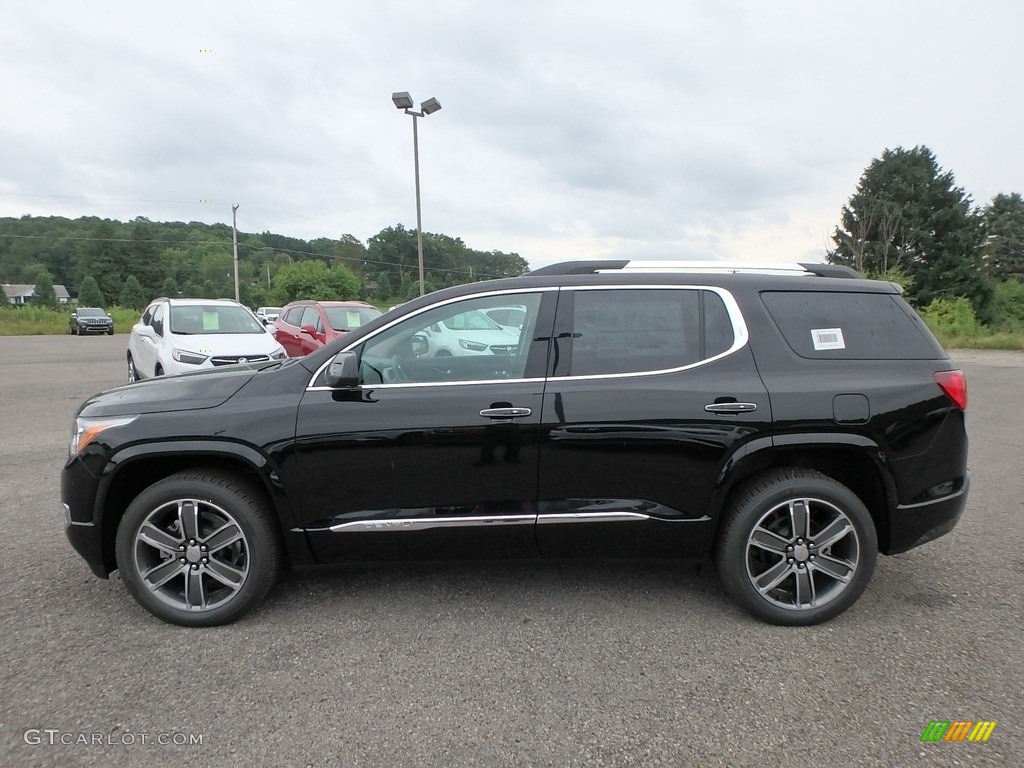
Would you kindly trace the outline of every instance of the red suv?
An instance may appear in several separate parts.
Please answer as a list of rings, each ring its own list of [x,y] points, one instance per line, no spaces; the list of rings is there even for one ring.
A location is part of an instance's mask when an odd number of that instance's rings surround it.
[[[368,303],[357,301],[307,301],[293,302],[284,307],[274,325],[273,333],[276,339],[285,349],[289,357],[303,356],[380,316],[382,312]]]

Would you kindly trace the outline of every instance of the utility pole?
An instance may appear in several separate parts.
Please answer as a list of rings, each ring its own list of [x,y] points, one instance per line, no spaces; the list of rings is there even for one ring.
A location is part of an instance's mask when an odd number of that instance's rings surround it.
[[[236,214],[240,204],[234,204],[232,207],[232,214],[233,222],[232,226],[233,240],[233,255],[234,277],[234,297],[236,302],[240,300],[239,285],[238,262],[237,237],[237,225]]]

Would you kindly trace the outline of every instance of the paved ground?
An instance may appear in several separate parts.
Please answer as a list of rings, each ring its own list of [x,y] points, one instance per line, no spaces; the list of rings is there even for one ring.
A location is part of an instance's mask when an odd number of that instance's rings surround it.
[[[822,627],[791,631],[756,623],[726,600],[713,574],[663,565],[527,565],[411,567],[287,578],[263,608],[231,627],[192,631],[163,624],[136,606],[118,580],[96,580],[63,538],[57,486],[72,413],[84,396],[123,380],[123,337],[0,337],[0,531],[0,765],[437,766],[730,765],[799,766],[1021,765],[1024,748],[1024,600],[1022,596],[1024,520],[1024,353],[954,353],[969,375],[973,486],[967,514],[954,534],[903,556],[881,559],[872,585],[853,610]],[[920,743],[929,720],[998,720],[988,744]],[[174,745],[193,737],[202,745]]]

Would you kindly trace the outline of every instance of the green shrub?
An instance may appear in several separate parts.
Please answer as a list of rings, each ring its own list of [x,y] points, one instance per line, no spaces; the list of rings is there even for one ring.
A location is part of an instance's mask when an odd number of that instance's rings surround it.
[[[994,309],[997,325],[1001,330],[1010,331],[1024,332],[1024,283],[1016,279],[1009,279],[996,284],[994,296]]]
[[[926,307],[920,311],[921,316],[933,331],[947,336],[975,336],[980,335],[985,331],[976,316],[971,302],[966,297],[958,297],[954,299],[935,299]]]

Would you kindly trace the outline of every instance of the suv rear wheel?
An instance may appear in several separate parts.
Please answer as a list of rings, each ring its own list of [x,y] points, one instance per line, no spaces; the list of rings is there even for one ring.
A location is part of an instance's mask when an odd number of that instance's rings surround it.
[[[870,581],[877,556],[877,538],[871,515],[859,498],[848,488],[819,472],[796,468],[764,474],[741,491],[721,531],[716,550],[716,563],[720,577],[728,590],[751,614],[771,623],[783,625],[810,625],[826,621],[852,606]]]
[[[274,583],[279,572],[281,556],[270,515],[258,493],[233,476],[216,472],[185,471],[161,480],[143,491],[129,506],[119,526],[116,539],[117,565],[127,589],[144,608],[165,621],[187,626],[210,626],[232,622],[261,601]]]

